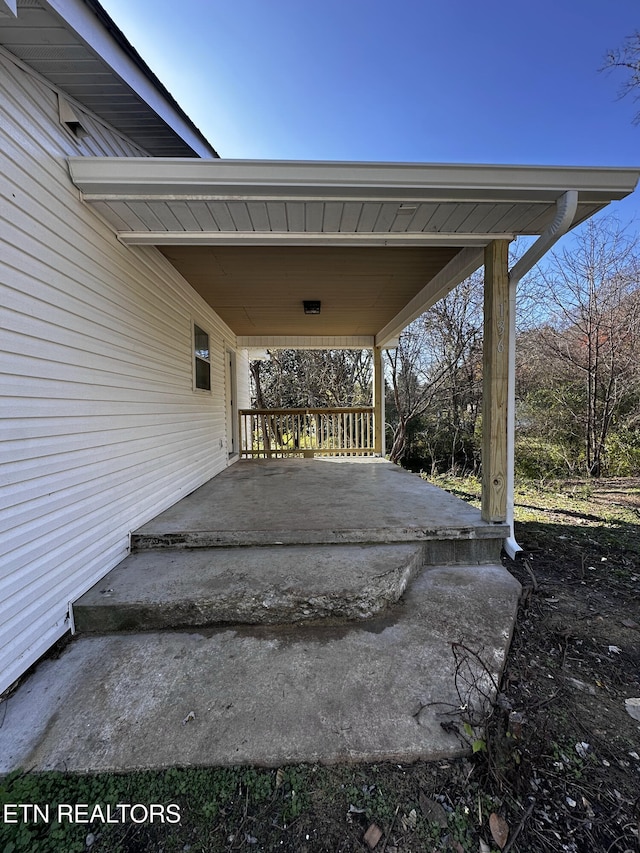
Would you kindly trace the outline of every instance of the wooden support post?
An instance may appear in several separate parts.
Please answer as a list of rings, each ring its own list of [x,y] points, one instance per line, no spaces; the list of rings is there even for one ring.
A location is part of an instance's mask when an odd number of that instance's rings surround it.
[[[384,377],[382,365],[382,349],[379,347],[373,347],[373,397],[374,419],[374,454],[383,456],[385,451],[384,418]]]
[[[496,523],[505,521],[507,510],[507,419],[508,395],[509,308],[508,253],[509,240],[496,240],[486,247],[485,254],[483,368],[482,517],[485,521]]]

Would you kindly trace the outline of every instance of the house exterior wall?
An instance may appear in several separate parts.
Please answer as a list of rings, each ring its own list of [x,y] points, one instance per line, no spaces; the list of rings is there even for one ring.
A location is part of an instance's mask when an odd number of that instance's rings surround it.
[[[69,629],[68,605],[127,555],[130,532],[229,465],[226,447],[224,383],[225,348],[236,346],[235,336],[154,247],[127,249],[81,200],[67,173],[67,155],[139,156],[143,152],[93,117],[81,115],[89,137],[77,142],[59,123],[57,94],[47,83],[1,52],[0,57],[0,388],[2,414],[0,452],[0,693]],[[193,391],[193,321],[210,334],[212,393]],[[242,369],[238,370],[238,392],[242,396]]]

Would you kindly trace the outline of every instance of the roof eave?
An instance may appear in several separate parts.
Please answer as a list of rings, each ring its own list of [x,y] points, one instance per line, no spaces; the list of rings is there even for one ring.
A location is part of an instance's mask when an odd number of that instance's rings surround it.
[[[513,201],[525,200],[554,202],[569,189],[578,190],[581,202],[606,203],[626,197],[635,189],[640,173],[639,167],[567,167],[453,164],[369,163],[250,160],[196,160],[176,158],[69,158],[71,178],[87,198],[196,198],[200,197],[233,198],[291,197],[296,198],[395,198],[463,201],[490,198]]]
[[[42,0],[43,6],[49,9],[68,27],[120,77],[185,143],[199,157],[207,159],[218,158],[218,154],[129,42],[97,0]]]

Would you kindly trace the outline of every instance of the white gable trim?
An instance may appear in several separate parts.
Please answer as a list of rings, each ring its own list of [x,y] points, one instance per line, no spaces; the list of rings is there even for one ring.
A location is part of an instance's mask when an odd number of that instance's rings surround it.
[[[149,78],[133,60],[114,40],[96,16],[82,0],[43,0],[43,5],[54,12],[80,36],[87,45],[107,62],[114,71],[128,85],[202,158],[213,158],[212,150],[181,115],[162,95]]]

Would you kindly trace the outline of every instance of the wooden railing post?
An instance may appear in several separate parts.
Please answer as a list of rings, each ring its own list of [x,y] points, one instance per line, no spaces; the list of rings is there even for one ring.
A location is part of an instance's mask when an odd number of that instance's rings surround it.
[[[259,417],[263,439],[263,447],[265,458],[270,458],[271,454],[271,435],[269,427],[268,418],[267,414],[261,414]]]

